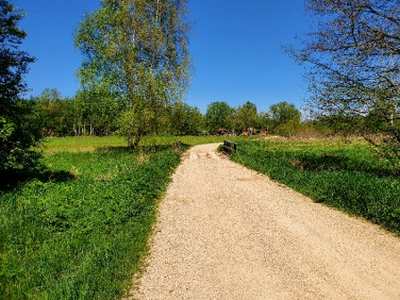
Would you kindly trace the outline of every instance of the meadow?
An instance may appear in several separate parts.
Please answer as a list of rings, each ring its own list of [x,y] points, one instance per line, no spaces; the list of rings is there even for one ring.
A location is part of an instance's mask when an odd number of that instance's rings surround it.
[[[137,151],[127,150],[125,140],[113,137],[99,138],[84,137],[82,138],[52,138],[43,146],[44,156],[41,162],[42,167],[33,170],[28,174],[19,174],[17,182],[14,177],[2,181],[0,192],[0,299],[118,299],[130,288],[132,275],[139,270],[141,256],[146,252],[147,240],[154,222],[157,203],[165,191],[173,172],[180,162],[180,153],[192,145],[222,141],[221,137],[145,137]],[[179,146],[175,144],[178,140],[182,142]]]
[[[0,299],[120,299],[130,289],[132,277],[140,268],[141,259],[146,253],[147,242],[154,222],[158,200],[163,196],[172,174],[180,162],[180,154],[193,145],[223,141],[222,137],[144,137],[137,151],[128,150],[125,139],[113,137],[50,138],[43,146],[44,156],[40,167],[28,173],[2,180],[0,187]],[[311,142],[234,138],[238,145],[238,154],[230,157],[235,161],[264,174],[320,202],[351,214],[363,217],[400,234],[400,182],[392,172],[389,162],[376,158],[373,148],[361,141],[346,142],[335,140],[323,140]]]
[[[311,198],[315,201],[341,210],[352,215],[361,216],[400,235],[400,181],[393,173],[389,162],[378,158],[375,154],[375,150],[362,140],[345,141],[337,140],[321,140],[312,142],[268,140],[264,141],[248,141],[238,140],[238,154],[232,156],[233,160],[259,172],[267,175],[272,179],[281,183]]]

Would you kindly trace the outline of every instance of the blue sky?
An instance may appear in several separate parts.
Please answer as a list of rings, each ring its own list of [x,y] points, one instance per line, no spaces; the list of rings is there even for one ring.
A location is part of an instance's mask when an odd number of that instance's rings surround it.
[[[295,42],[295,36],[304,34],[308,29],[308,18],[305,12],[303,0],[189,0],[190,12],[190,19],[194,24],[193,36],[191,38],[191,53],[195,71],[185,100],[189,105],[199,107],[201,111],[205,112],[208,104],[215,101],[226,101],[232,106],[240,105],[248,101],[255,103],[260,111],[267,111],[270,105],[283,101],[294,103],[299,109],[306,96],[306,85],[301,75],[303,70],[282,51],[282,45]],[[79,52],[73,47],[73,33],[78,27],[78,22],[82,19],[85,12],[91,12],[99,7],[100,0],[13,0],[14,5],[24,10],[27,14],[20,26],[29,33],[22,48],[37,58],[26,78],[28,85],[32,90],[29,94],[38,95],[46,88],[57,88],[63,96],[73,96],[79,87],[79,80],[74,76],[82,58]]]

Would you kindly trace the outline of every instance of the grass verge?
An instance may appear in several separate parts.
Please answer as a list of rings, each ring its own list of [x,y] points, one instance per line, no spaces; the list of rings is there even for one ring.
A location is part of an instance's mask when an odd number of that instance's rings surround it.
[[[364,143],[360,142],[351,143],[322,141],[316,142],[292,142],[270,141],[263,142],[245,141],[238,141],[238,154],[232,156],[233,160],[259,172],[266,174],[272,179],[282,183],[308,196],[314,200],[354,215],[361,216],[394,232],[400,235],[400,180],[392,175],[389,163],[375,157],[372,149]]]

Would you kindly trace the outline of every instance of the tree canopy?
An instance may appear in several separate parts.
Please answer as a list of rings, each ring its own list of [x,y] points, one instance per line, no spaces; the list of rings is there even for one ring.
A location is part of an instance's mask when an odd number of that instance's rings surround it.
[[[301,113],[296,108],[294,104],[290,104],[285,101],[284,101],[271,106],[270,109],[270,113],[272,121],[275,127],[279,126],[279,125],[291,122],[298,123],[300,122],[301,117]]]
[[[119,124],[120,134],[126,136],[131,147],[135,147],[138,143],[141,136],[152,131],[160,113],[165,109],[168,103],[181,100],[189,82],[189,73],[190,59],[188,45],[188,31],[189,27],[185,20],[187,13],[187,0],[102,0],[100,9],[91,14],[87,14],[81,23],[75,39],[76,45],[86,57],[78,74],[83,86],[95,86],[101,83],[107,83],[111,91],[115,91],[124,99],[126,108],[121,117]]]
[[[260,122],[259,117],[257,112],[257,108],[255,104],[248,101],[243,105],[238,107],[235,114],[234,119],[234,123],[236,124],[233,126],[237,129],[248,128],[257,128],[260,124]]]
[[[28,65],[34,61],[34,58],[19,48],[27,34],[27,33],[18,27],[18,23],[22,19],[24,15],[21,11],[17,10],[6,0],[0,0],[0,142],[0,171],[11,169],[20,169],[32,164],[38,156],[34,152],[30,150],[40,139],[40,131],[31,124],[30,119],[30,106],[19,98],[22,92],[27,92],[27,87],[23,77],[28,72]]]
[[[232,120],[233,110],[228,103],[224,102],[214,102],[209,104],[205,115],[206,121],[206,126],[210,133],[214,133],[218,129],[222,128],[227,129],[231,129],[232,124]]]
[[[308,0],[308,7],[310,12],[318,21],[316,28],[305,40],[301,49],[289,49],[290,53],[300,62],[306,64],[312,97],[310,104],[317,116],[322,116],[326,119],[335,121],[335,115],[350,122],[352,130],[358,129],[369,141],[374,142],[368,137],[371,127],[371,121],[376,122],[372,127],[379,123],[386,137],[380,145],[390,151],[383,151],[389,153],[400,159],[400,153],[397,149],[400,145],[399,99],[400,73],[400,1],[360,0]]]

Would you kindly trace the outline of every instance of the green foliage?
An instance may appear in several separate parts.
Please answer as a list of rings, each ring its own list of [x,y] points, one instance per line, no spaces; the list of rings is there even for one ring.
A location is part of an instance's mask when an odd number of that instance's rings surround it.
[[[226,102],[214,102],[208,105],[205,117],[206,121],[206,126],[210,133],[214,133],[218,129],[223,128],[227,129],[231,129],[232,126],[233,110]]]
[[[117,116],[120,115],[124,108],[123,100],[115,94],[111,92],[105,84],[99,84],[94,87],[83,88],[75,95],[75,107],[74,121],[75,135],[86,134],[83,129],[87,126],[89,135],[96,136],[109,135],[116,131],[117,127]]]
[[[389,161],[377,159],[373,150],[367,145],[362,143],[344,144],[330,142],[326,143],[320,142],[309,143],[299,142],[252,142],[238,141],[238,154],[231,157],[236,161],[267,175],[272,179],[280,182],[310,197],[317,202],[322,202],[330,206],[335,207],[352,214],[364,217],[395,232],[400,233],[400,181],[394,176]]]
[[[155,111],[151,109],[132,109],[124,112],[121,116],[118,121],[118,126],[119,130],[117,132],[118,135],[128,137],[128,146],[135,149],[138,145],[141,137],[147,133],[151,133],[154,125],[154,121],[156,117]],[[135,141],[132,141],[134,137]]]
[[[109,91],[104,84],[86,89],[83,88],[77,92],[74,98],[65,98],[55,89],[46,89],[37,97],[31,97],[30,101],[34,103],[35,120],[45,136],[77,136],[86,135],[97,136],[110,135],[116,132],[118,117],[123,110],[123,104],[121,99]]]
[[[400,7],[399,1],[390,1],[372,0],[364,1],[342,0],[308,0],[308,8],[318,24],[301,44],[300,50],[289,49],[289,53],[300,63],[305,65],[310,94],[309,107],[314,114],[326,121],[330,121],[333,129],[361,135],[381,152],[384,157],[390,159],[395,169],[399,169],[400,163],[400,112],[399,89],[400,81],[399,72],[400,44],[397,39],[398,35]],[[375,139],[377,132],[385,137],[380,140]]]
[[[259,112],[258,114],[260,126],[260,129],[271,129],[273,125],[271,118],[269,113],[263,112]]]
[[[299,122],[296,120],[291,120],[284,123],[279,124],[278,126],[274,128],[275,133],[282,136],[287,137],[291,137],[296,134],[299,130],[300,126]]]
[[[71,99],[64,99],[56,89],[45,89],[40,96],[31,98],[30,101],[34,102],[35,104],[36,119],[42,129],[43,134],[47,136],[58,136],[71,135],[73,132],[73,104]]]
[[[35,60],[25,52],[18,50],[19,46],[27,35],[25,31],[21,30],[18,26],[19,21],[24,17],[23,13],[12,6],[8,0],[0,0],[0,79],[0,111],[2,114],[6,113],[10,113],[10,105],[14,102],[19,100],[18,95],[22,92],[26,90],[26,86],[22,78],[22,77],[27,71],[29,63],[33,62]]]
[[[0,138],[2,142],[2,143],[7,141],[10,136],[11,136],[15,129],[13,123],[7,123],[7,120],[3,117],[1,117],[0,120]]]
[[[272,121],[274,125],[274,127],[278,127],[282,124],[290,123],[294,124],[296,123],[300,123],[301,115],[301,113],[295,108],[294,104],[290,104],[286,102],[280,102],[270,107],[270,113]]]
[[[243,105],[238,107],[236,110],[233,119],[234,117],[234,128],[238,130],[245,128],[257,128],[260,126],[260,122],[258,114],[256,105],[248,101]]]
[[[127,136],[129,145],[133,147],[137,146],[141,136],[150,132],[149,124],[153,124],[153,129],[158,127],[159,118],[166,106],[175,100],[181,100],[188,85],[190,60],[188,46],[188,26],[185,22],[187,11],[187,0],[160,0],[156,1],[134,0],[112,1],[102,0],[100,9],[86,16],[81,23],[75,39],[76,46],[86,57],[78,74],[84,87],[90,89],[100,84],[105,84],[112,93],[120,95],[125,101],[125,110],[119,122],[119,133]]]
[[[37,145],[41,137],[37,127],[31,124],[32,119],[31,114],[31,106],[19,98],[20,94],[27,90],[25,82],[23,80],[23,75],[27,72],[29,63],[35,60],[26,53],[18,49],[23,40],[26,36],[26,32],[19,29],[18,23],[23,17],[22,12],[15,10],[13,6],[6,0],[0,0],[0,138],[1,142],[0,147],[0,173],[6,170],[27,168],[32,166],[38,158],[38,154],[31,151],[31,147]]]
[[[145,140],[145,145],[134,152],[121,147],[121,140],[116,138],[70,138],[66,139],[51,139],[46,156],[42,162],[48,169],[38,170],[35,178],[0,192],[0,299],[38,298],[43,299],[119,299],[130,284],[133,273],[138,270],[139,259],[145,248],[155,214],[156,202],[165,190],[171,174],[180,161],[179,153],[175,152],[170,139],[164,141],[164,145],[155,144],[155,140]],[[76,145],[82,145],[82,152],[74,153]]]
[[[191,107],[185,103],[177,102],[172,106],[172,110],[168,121],[170,124],[170,133],[177,135],[197,135],[205,130],[205,119],[197,107]]]

